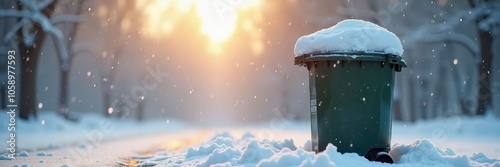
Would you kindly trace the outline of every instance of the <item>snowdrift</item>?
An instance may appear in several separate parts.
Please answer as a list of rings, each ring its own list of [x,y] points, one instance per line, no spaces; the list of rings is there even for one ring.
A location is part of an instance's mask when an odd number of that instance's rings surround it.
[[[348,167],[371,166],[438,166],[443,167],[450,166],[461,166],[465,167],[470,166],[500,166],[500,159],[489,158],[482,153],[473,154],[472,156],[460,155],[455,154],[451,149],[442,150],[436,147],[428,139],[416,140],[410,145],[395,144],[390,152],[395,159],[395,164],[388,164],[377,162],[371,162],[363,157],[353,153],[339,153],[334,145],[328,145],[326,151],[316,154],[310,150],[310,142],[305,143],[301,148],[297,147],[292,139],[280,141],[265,140],[259,141],[250,133],[245,134],[241,139],[236,139],[226,132],[215,135],[210,141],[197,146],[192,146],[183,151],[175,152],[161,152],[147,158],[140,157],[135,159],[140,165],[147,166],[195,166],[199,167],[218,166],[257,166],[264,167],[287,166],[337,166]],[[127,165],[122,162],[116,162],[120,165]]]

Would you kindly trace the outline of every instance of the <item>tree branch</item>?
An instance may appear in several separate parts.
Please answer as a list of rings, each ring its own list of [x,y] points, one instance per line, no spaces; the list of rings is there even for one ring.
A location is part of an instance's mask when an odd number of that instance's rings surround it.
[[[17,18],[30,17],[30,13],[26,11],[21,11],[13,9],[8,9],[10,10],[0,10],[0,18],[4,18],[5,17],[10,18],[14,17],[12,18]]]
[[[59,57],[61,64],[61,70],[65,71],[69,70],[69,65],[70,57],[69,57],[67,49],[64,43],[62,32],[57,29],[56,30],[52,29],[46,32],[50,34],[51,34],[52,37],[56,46],[58,55],[60,55]]]
[[[428,43],[449,42],[457,43],[462,45],[466,47],[472,53],[476,60],[476,63],[480,63],[481,57],[480,59],[480,54],[481,52],[479,47],[477,43],[473,40],[467,36],[462,34],[456,33],[439,33],[437,34],[428,34],[427,33],[426,38],[422,38],[418,35],[410,37],[411,38],[406,37],[404,41],[405,41],[405,47],[410,48],[417,46],[417,43],[423,43],[421,42]]]
[[[30,22],[26,19],[24,18],[22,19],[13,26],[7,33],[4,38],[4,42],[7,42],[11,40],[14,35],[15,35],[17,31],[23,27],[25,25],[29,23]]]

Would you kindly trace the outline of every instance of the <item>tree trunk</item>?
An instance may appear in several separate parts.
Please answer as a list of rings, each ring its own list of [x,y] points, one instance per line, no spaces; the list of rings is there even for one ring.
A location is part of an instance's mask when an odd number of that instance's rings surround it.
[[[46,34],[43,30],[40,25],[36,24],[34,26],[34,30],[37,34],[34,43],[30,46],[26,46],[23,41],[22,29],[17,32],[19,38],[18,43],[19,52],[21,57],[20,61],[21,69],[21,84],[20,93],[21,101],[20,99],[19,118],[27,120],[32,115],[36,118],[36,111],[37,111],[35,102],[36,98],[36,77],[38,57]],[[53,1],[42,13],[48,17],[52,14],[56,6],[56,1]],[[22,10],[22,6],[19,2],[18,6],[18,10]]]
[[[37,64],[38,56],[40,51],[39,47],[27,47],[20,41],[19,48],[22,57],[21,62],[21,87],[20,92],[21,100],[20,111],[19,115],[21,119],[28,119],[32,115],[36,118],[36,109],[35,105],[36,91],[36,76]],[[42,32],[39,32],[37,40],[35,43],[41,44],[41,39],[42,41],[46,33]],[[40,40],[40,42],[37,41]]]
[[[5,90],[5,86],[2,85],[0,88],[0,97],[1,95],[0,100],[1,100],[0,103],[0,108],[1,110],[5,110],[6,109],[7,93],[6,94],[7,90],[6,88]]]
[[[491,102],[491,92],[492,94],[491,85],[491,67],[493,54],[492,51],[492,44],[493,38],[490,32],[479,29],[479,34],[481,53],[481,58],[482,58],[480,66],[479,75],[479,83],[478,106],[476,114],[480,115],[484,115],[487,109],[491,107],[492,103]]]
[[[68,84],[69,74],[69,70],[62,70],[61,68],[60,73],[60,88],[59,107],[59,114],[60,114],[65,117],[69,114],[69,104],[67,99],[68,91]]]
[[[59,105],[59,109],[58,113],[66,119],[72,121],[78,121],[76,118],[72,117],[70,117],[69,112],[69,100],[68,102],[69,88],[69,77],[70,69],[61,68],[60,73],[60,90]]]
[[[109,108],[112,107],[110,101],[110,96],[111,92],[106,90],[103,90],[103,98],[102,96],[103,104],[103,112],[105,116],[108,116],[112,114],[112,113],[109,112]],[[108,85],[107,84],[103,84],[100,86],[104,87]],[[104,89],[106,89],[105,87]]]
[[[141,99],[138,103],[137,110],[136,109],[137,113],[137,121],[143,121],[144,119],[144,102],[145,104],[144,98],[142,101]]]

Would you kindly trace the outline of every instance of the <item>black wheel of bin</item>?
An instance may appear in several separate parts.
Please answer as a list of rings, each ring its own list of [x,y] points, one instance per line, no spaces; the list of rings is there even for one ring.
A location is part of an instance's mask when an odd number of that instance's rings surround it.
[[[389,147],[385,148],[373,148],[366,153],[365,158],[366,158],[370,161],[376,161],[384,163],[393,163],[393,159],[388,153],[390,149]]]
[[[394,161],[391,155],[386,152],[378,152],[374,160],[375,161],[381,162],[384,163],[392,163],[390,164],[394,163]]]

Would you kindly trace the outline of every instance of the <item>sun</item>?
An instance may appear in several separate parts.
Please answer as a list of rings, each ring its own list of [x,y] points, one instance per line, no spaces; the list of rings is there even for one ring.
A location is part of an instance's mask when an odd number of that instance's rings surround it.
[[[196,2],[196,9],[198,16],[202,22],[201,28],[201,32],[209,37],[212,42],[218,43],[222,42],[226,40],[234,33],[238,16],[238,11],[242,9],[246,8],[252,5],[258,5],[258,1],[254,0],[200,0]]]
[[[221,2],[215,1],[203,0],[205,1],[198,1],[196,5],[196,10],[199,17],[202,23],[201,28],[201,32],[209,37],[211,41],[216,42],[221,42],[227,40],[235,30],[235,24],[237,15],[236,10],[232,7]]]
[[[163,37],[158,35],[159,33],[167,36],[172,33],[178,22],[184,20],[190,11],[194,7],[197,19],[199,19],[201,23],[199,29],[202,34],[207,37],[212,45],[221,45],[231,37],[235,32],[238,19],[249,17],[250,16],[241,12],[241,11],[249,9],[257,9],[261,3],[260,0],[158,0],[147,3],[138,3],[138,7],[144,11],[148,19],[147,20],[144,33],[152,37]]]

